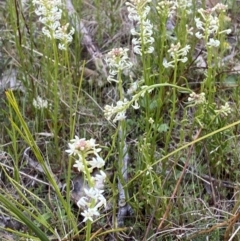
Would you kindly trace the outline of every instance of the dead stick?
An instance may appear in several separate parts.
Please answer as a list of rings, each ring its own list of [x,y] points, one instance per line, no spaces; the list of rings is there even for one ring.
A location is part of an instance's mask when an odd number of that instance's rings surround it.
[[[66,8],[68,12],[69,17],[73,26],[75,27],[75,31],[79,33],[81,33],[82,37],[82,45],[84,45],[89,53],[92,57],[92,59],[98,72],[101,72],[106,79],[108,75],[106,69],[107,69],[106,65],[103,60],[103,56],[101,52],[99,50],[96,45],[95,46],[90,35],[82,20],[78,18],[77,13],[73,5],[71,0],[65,0],[66,4]]]
[[[230,219],[229,224],[225,232],[224,237],[224,241],[228,241],[229,240],[230,232],[231,232],[234,225],[240,218],[240,212],[239,212]]]
[[[187,240],[191,240],[197,236],[204,234],[210,233],[211,232],[218,228],[231,225],[237,222],[237,219],[238,221],[240,217],[240,213],[239,213],[235,215],[229,219],[221,223],[219,223],[206,230],[203,230],[194,234],[193,234],[187,238]]]

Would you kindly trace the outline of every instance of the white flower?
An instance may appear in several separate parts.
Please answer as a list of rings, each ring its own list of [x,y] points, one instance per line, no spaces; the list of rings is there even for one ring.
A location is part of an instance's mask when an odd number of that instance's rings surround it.
[[[125,120],[126,118],[126,111],[119,111],[116,115],[114,119],[113,118],[113,123],[117,122],[118,121]]]
[[[103,110],[105,118],[106,118],[109,122],[114,114],[114,108],[116,108],[112,105],[114,104],[110,105],[108,105],[104,106],[104,110]]]
[[[96,144],[96,140],[92,138],[91,139],[87,141],[87,144],[88,148],[94,150],[95,156],[96,154],[97,153],[101,151],[101,148],[95,148],[100,144]]]
[[[113,82],[118,83],[118,80],[111,75],[110,74],[107,78],[108,83],[109,82]]]
[[[215,110],[215,113],[221,113],[226,116],[232,112],[232,108],[230,106],[228,102],[226,102],[225,105],[222,105],[219,110]]]
[[[48,101],[43,99],[39,96],[38,95],[36,99],[33,99],[33,106],[37,109],[41,109],[48,108]]]
[[[174,64],[174,61],[168,62],[167,61],[165,57],[163,60],[163,65],[165,68],[174,67],[173,62]]]
[[[220,45],[220,41],[218,40],[216,40],[212,38],[210,38],[207,44],[207,46],[214,47],[218,47]]]
[[[97,153],[102,149],[97,148],[98,144],[97,145],[95,139],[86,140],[85,138],[80,138],[77,136],[68,143],[69,149],[65,151],[70,155],[78,156],[78,160],[76,160],[73,166],[77,168],[79,172],[82,172],[85,183],[86,181],[86,186],[83,190],[85,194],[79,199],[77,203],[78,207],[82,210],[81,215],[84,217],[83,222],[89,221],[93,222],[94,218],[100,215],[98,208],[105,206],[106,208],[106,200],[103,194],[104,182],[106,178],[106,174],[101,170],[98,172],[92,172],[93,169],[100,168],[104,167],[105,161]],[[90,161],[88,161],[88,157],[89,153],[93,159]],[[118,105],[122,106],[123,102],[118,102]]]
[[[206,102],[205,93],[195,94],[197,93],[193,92],[189,95],[188,101],[191,102],[195,102],[195,104],[204,104]]]
[[[79,208],[83,208],[88,207],[89,204],[88,199],[87,197],[81,197],[77,203],[77,204]]]
[[[140,45],[136,45],[132,44],[134,45],[133,49],[134,53],[139,54],[137,55],[142,55],[141,45],[140,47]]]
[[[88,208],[87,210],[83,210],[85,211],[81,213],[84,218],[83,222],[87,222],[85,221],[89,220],[92,222],[93,222],[93,218],[94,216],[98,216],[100,215],[96,207],[92,208]]]
[[[74,137],[76,138],[69,141],[72,142],[74,144],[75,148],[76,149],[80,151],[85,151],[87,147],[87,142],[85,138],[81,138],[81,139],[77,136]]]
[[[70,139],[70,143],[68,143],[68,145],[70,149],[66,150],[67,153],[69,153],[69,155],[76,155],[81,156],[81,154],[83,154],[87,155],[92,153],[96,155],[97,153],[101,151],[101,148],[95,148],[99,145],[97,144],[96,144],[94,139],[87,140],[84,138],[80,138],[77,136],[75,136],[75,138],[71,140]]]
[[[119,121],[117,120],[122,120],[126,118],[125,112],[128,104],[128,100],[126,99],[122,100],[124,101],[117,101],[117,105],[115,107],[112,105],[106,105],[104,108],[104,115],[109,121],[115,114],[114,122]]]
[[[151,53],[154,51],[154,47],[152,45],[155,41],[153,37],[152,38],[153,30],[153,26],[149,19],[147,19],[147,15],[148,15],[150,11],[150,6],[149,8],[148,3],[151,0],[143,1],[134,0],[130,0],[125,4],[129,7],[127,7],[129,13],[128,18],[132,21],[136,22],[137,24],[136,28],[135,29],[131,29],[131,34],[135,36],[138,36],[138,38],[133,38],[132,40],[134,54],[135,53],[139,55],[143,55],[142,51],[144,51],[144,53]]]
[[[106,176],[105,171],[104,173],[101,169],[100,172],[96,174],[93,178],[93,179],[95,182],[95,187],[97,187],[99,189],[103,189],[104,187],[104,182],[106,178]]]
[[[139,82],[137,81],[136,81],[132,83],[131,84],[128,90],[127,89],[127,94],[130,95],[131,95],[137,91]]]
[[[153,124],[154,122],[154,120],[150,117],[148,121],[149,121],[150,124]]]
[[[134,102],[134,104],[132,104],[132,107],[135,109],[139,109],[140,107],[136,99]]]
[[[58,46],[59,49],[62,50],[66,50],[66,48],[65,44],[61,43],[59,43]]]
[[[176,45],[172,44],[171,45],[170,50],[169,48],[168,52],[173,59],[173,60],[169,62],[164,58],[163,63],[163,65],[165,68],[174,67],[175,63],[179,61],[184,63],[188,60],[186,56],[188,53],[190,49],[190,45],[186,45],[185,47],[181,48],[181,46],[179,42]],[[182,57],[184,58],[181,58]]]
[[[91,167],[91,168],[95,169],[93,168],[101,168],[105,165],[105,161],[98,155],[96,155],[96,159],[94,156],[92,159],[92,161],[88,161],[88,162]]]
[[[117,70],[123,70],[127,68],[131,68],[133,63],[129,62],[128,54],[129,49],[125,48],[113,48],[107,55],[106,62],[110,69]]]
[[[95,187],[93,188],[88,189],[84,189],[86,196],[80,198],[77,204],[79,207],[80,208],[85,209],[84,212],[81,213],[84,218],[83,222],[84,221],[85,223],[88,219],[89,220],[93,222],[93,218],[94,216],[98,216],[100,215],[98,211],[99,208],[103,206],[106,207],[106,200],[104,196],[102,194],[104,191],[97,188],[95,184]],[[106,175],[104,172],[100,172],[100,174],[96,175],[95,178],[98,182],[102,182],[101,186],[103,186],[103,183],[105,179]]]
[[[190,45],[186,45],[186,46],[179,50],[178,54],[181,54],[181,56],[186,56],[191,48]]]
[[[138,22],[140,21],[140,17],[137,12],[135,8],[134,4],[130,3],[131,2],[126,2],[127,7],[128,5],[127,9],[129,14],[128,17],[131,21],[135,21]]]
[[[39,17],[39,21],[45,25],[42,29],[43,34],[47,36],[49,38],[58,39],[61,41],[58,45],[59,49],[65,50],[67,46],[71,41],[72,43],[72,35],[74,34],[74,30],[73,28],[68,32],[67,33],[68,24],[61,26],[60,22],[62,15],[62,11],[61,7],[63,6],[61,0],[33,0],[33,4],[35,5],[35,12]]]
[[[196,27],[201,30],[205,30],[203,26],[205,24],[199,19],[201,18],[195,17],[195,20],[194,18],[196,25]]]
[[[101,170],[100,171],[98,175],[98,173],[94,176],[94,180],[97,181],[97,180],[100,181],[104,181],[106,178],[106,173]]]
[[[71,29],[68,33],[67,30],[69,25],[67,22],[67,24],[63,26],[59,26],[54,33],[53,37],[56,39],[62,40],[61,41],[58,46],[59,46],[59,50],[60,49],[66,50],[67,45],[72,42],[73,38],[72,35],[73,35],[75,30],[73,29],[75,28],[71,28]]]
[[[94,188],[93,187],[89,189],[84,188],[84,191],[87,196],[91,199],[95,200],[96,201],[98,200],[99,196],[101,196],[104,191],[102,190],[98,190],[100,189]]]
[[[171,45],[170,49],[168,51],[173,58],[184,56],[186,56],[190,49],[190,45],[186,45],[185,47],[181,48],[180,48],[181,46],[179,42],[176,45],[172,44]]]
[[[156,8],[159,14],[163,15],[164,16],[168,16],[166,17],[171,18],[176,15],[178,11],[185,11],[187,15],[192,13],[192,2],[188,0],[167,0],[164,1],[160,1],[159,0],[158,5]]]
[[[182,58],[177,60],[180,61],[183,63],[187,62],[188,58],[186,57]]]
[[[74,165],[72,166],[77,168],[79,172],[81,172],[85,173],[85,169],[84,165],[81,160],[76,160]]]
[[[203,38],[203,34],[198,31],[195,35],[198,39],[202,39]]]
[[[219,11],[217,10],[224,12],[227,10],[228,6],[229,5],[225,5],[221,3],[217,3],[212,9],[214,10],[212,11]]]
[[[102,195],[101,194],[98,198],[98,202],[95,207],[98,208],[102,207],[103,205],[106,209],[106,202],[107,204],[105,197]]]
[[[130,51],[126,48],[114,48],[108,53],[105,60],[110,70],[109,71],[109,75],[107,79],[108,81],[119,82],[113,77],[116,75],[121,71],[129,69],[131,69],[133,65],[131,61],[129,60],[128,55],[128,51]]]
[[[232,112],[232,108],[230,106],[228,102],[226,102],[225,105],[221,106],[221,109],[222,111],[226,116]]]
[[[147,50],[144,52],[149,53],[153,53],[154,51],[154,47],[150,46],[149,46]]]
[[[221,34],[226,33],[227,35],[231,33],[233,31],[230,29],[225,29],[227,30],[220,31],[219,34]]]
[[[186,28],[187,32],[189,35],[193,35],[193,27],[189,27],[187,23],[186,25]]]
[[[48,38],[52,38],[52,36],[48,28],[44,27],[42,29],[43,34],[47,36]]]
[[[188,0],[180,0],[176,1],[178,2],[178,8],[183,9],[191,8],[192,6],[192,2]]]
[[[76,148],[76,147],[75,143],[68,143],[68,145],[69,149],[64,152],[67,152],[70,156],[73,155],[78,155],[79,153],[79,152]]]
[[[211,37],[207,45],[210,46],[218,47],[220,43],[218,40],[213,40],[214,35],[219,34],[225,33],[228,34],[230,33],[229,29],[218,32],[219,30],[220,25],[219,20],[219,12],[218,14],[216,10],[225,11],[226,7],[226,6],[222,4],[218,5],[218,3],[216,6],[211,9],[206,10],[202,9],[202,8],[197,11],[201,14],[201,19],[199,18],[195,18],[196,27],[200,30],[195,34],[196,37],[200,39],[204,37],[205,39],[209,39],[210,35]]]
[[[131,35],[134,35],[132,36],[137,35],[139,36],[139,33],[135,30],[137,29],[132,28],[130,31]]]

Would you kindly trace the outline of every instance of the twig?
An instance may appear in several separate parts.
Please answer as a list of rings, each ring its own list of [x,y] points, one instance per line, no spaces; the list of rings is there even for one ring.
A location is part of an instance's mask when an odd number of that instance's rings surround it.
[[[221,223],[219,223],[215,225],[208,229],[204,230],[201,231],[194,234],[193,234],[187,238],[187,240],[191,240],[195,237],[200,235],[209,233],[221,227],[228,226],[230,223],[230,225],[240,219],[240,213],[239,213],[235,215],[229,219]]]
[[[239,231],[240,230],[240,226],[238,226],[238,227],[232,235],[228,241],[232,241],[235,236]]]
[[[229,221],[229,224],[225,232],[224,237],[224,241],[229,241],[230,232],[232,231],[234,225],[240,218],[240,212],[237,213],[237,214],[232,217]]]

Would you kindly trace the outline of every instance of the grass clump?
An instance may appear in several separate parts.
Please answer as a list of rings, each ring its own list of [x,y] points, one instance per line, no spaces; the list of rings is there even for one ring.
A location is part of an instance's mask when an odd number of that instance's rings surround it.
[[[2,8],[6,8],[0,19],[3,33],[0,44],[5,46],[0,53],[0,68],[2,72],[1,97],[0,104],[3,110],[0,116],[1,126],[1,188],[2,235],[17,240],[224,240],[239,240],[239,179],[238,127],[240,122],[238,113],[239,99],[237,44],[238,38],[236,12],[237,1],[231,1],[228,6],[223,3],[208,1],[152,1],[148,0],[110,1],[104,3],[100,1],[83,2],[36,0],[32,2],[16,1],[15,6],[8,0]]]

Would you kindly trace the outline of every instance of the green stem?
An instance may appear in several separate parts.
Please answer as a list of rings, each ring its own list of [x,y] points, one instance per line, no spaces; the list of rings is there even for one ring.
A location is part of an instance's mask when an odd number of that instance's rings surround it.
[[[91,230],[92,222],[89,220],[87,220],[87,224],[86,237],[86,241],[90,241],[91,234]]]
[[[54,58],[54,64],[53,77],[50,72],[51,79],[53,82],[53,93],[54,97],[53,116],[53,124],[54,140],[57,159],[59,159],[60,155],[59,148],[59,144],[58,129],[59,131],[58,123],[59,117],[58,119],[59,106],[58,83],[58,76],[59,68],[58,64],[59,62],[58,51],[56,41],[54,38],[53,32],[51,32],[52,46]]]
[[[213,74],[212,59],[212,47],[207,47],[207,61],[208,69],[207,73],[206,86],[208,93],[208,102],[211,103],[212,103],[213,100],[214,88],[215,83]]]
[[[120,120],[118,124],[118,130],[119,144],[118,148],[119,154],[119,163],[118,167],[119,177],[121,183],[124,187],[125,182],[123,176],[123,168],[124,162],[123,164],[124,156],[125,156],[124,149],[126,134],[126,124],[125,120]],[[124,94],[122,84],[122,73],[120,69],[118,72],[118,85],[120,100],[123,101],[124,101]],[[124,191],[126,197],[127,192],[126,188]]]
[[[176,93],[176,88],[173,88],[172,93],[173,93],[172,98],[172,109],[170,115],[170,119],[169,130],[166,137],[165,146],[165,153],[167,153],[168,148],[170,140],[170,139],[174,125],[174,122],[176,110],[176,98],[177,100]],[[178,64],[177,56],[175,56],[175,63],[174,70],[173,85],[176,85],[177,74]]]

